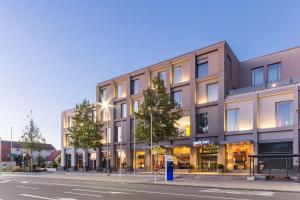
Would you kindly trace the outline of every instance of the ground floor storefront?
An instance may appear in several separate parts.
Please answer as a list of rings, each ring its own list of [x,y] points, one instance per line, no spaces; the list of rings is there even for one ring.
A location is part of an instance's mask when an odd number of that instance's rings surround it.
[[[148,147],[139,146],[134,153],[133,149],[125,145],[112,148],[103,147],[102,151],[87,150],[71,148],[62,150],[62,169],[83,171],[84,170],[91,170],[106,171],[107,168],[113,171],[118,171],[121,169],[127,172],[132,172],[134,168],[138,172],[165,171],[165,155],[173,155],[173,161],[174,171],[183,173],[196,172],[203,173],[207,172],[214,173],[220,172],[235,173],[249,173],[250,165],[249,155],[260,154],[292,154],[294,149],[293,142],[289,141],[267,143],[265,142],[255,143],[252,141],[243,141],[218,143],[217,140],[207,139],[198,139],[190,145],[176,145],[168,146],[161,145],[157,148],[152,150]],[[279,160],[271,162],[272,166],[279,169],[287,166],[292,169],[295,164],[295,160],[291,159],[287,161]],[[265,160],[258,160],[257,168],[262,171],[267,168],[268,164]]]

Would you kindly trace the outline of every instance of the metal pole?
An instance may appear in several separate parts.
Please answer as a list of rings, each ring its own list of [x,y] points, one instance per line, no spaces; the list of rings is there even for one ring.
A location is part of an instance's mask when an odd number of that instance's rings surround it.
[[[134,164],[133,162],[134,166],[134,181],[136,178],[136,118],[134,115],[134,158],[133,156],[134,160]]]
[[[153,160],[152,161],[153,157],[152,158],[153,154],[153,151],[152,153],[153,149],[153,117],[152,119],[153,115],[152,117],[152,111],[150,116],[151,118],[151,124],[150,122],[151,130],[151,148],[150,146],[151,150],[150,163],[151,176],[152,174],[153,176],[153,162],[152,164]]]
[[[120,179],[122,176],[122,145],[123,141],[122,134],[122,129],[123,123],[122,125],[123,121],[122,123],[123,120],[121,115],[121,129],[120,127],[121,131],[120,136],[121,139],[120,143],[121,141],[120,148]]]
[[[106,136],[107,144],[107,161],[106,163],[107,167],[106,165],[107,172],[107,176],[111,175],[110,174],[109,165],[109,160],[110,162],[109,157],[109,137],[108,139],[109,133],[108,135],[109,127],[109,118],[110,120],[109,112],[109,108],[107,108],[107,117],[108,115],[107,124],[107,138]]]
[[[11,145],[10,150],[11,164],[11,171],[13,168],[13,163],[12,150],[12,127],[10,127],[11,129]]]

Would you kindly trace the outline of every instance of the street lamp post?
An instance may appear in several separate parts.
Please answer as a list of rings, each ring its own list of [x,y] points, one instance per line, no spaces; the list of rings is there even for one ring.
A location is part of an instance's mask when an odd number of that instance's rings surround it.
[[[107,111],[107,118],[108,116],[107,123],[107,132],[106,130],[107,134],[106,138],[107,144],[107,163],[106,161],[107,167],[106,165],[107,169],[107,176],[111,175],[110,174],[109,165],[110,160],[109,157],[109,134],[108,134],[110,129],[109,128],[109,121],[110,119],[109,110],[108,106],[106,107]]]
[[[121,141],[120,148],[120,179],[122,176],[122,152],[123,154],[122,149],[123,138],[122,135],[123,135],[122,132],[123,121],[122,114],[121,115],[121,121],[120,136],[121,140],[120,143]]]
[[[134,165],[134,181],[136,178],[136,118],[134,115],[134,163],[133,161]]]
[[[153,123],[152,125],[153,121],[152,116],[153,118],[152,113],[151,111],[150,118],[151,116],[151,123],[150,124],[151,128],[150,126],[151,131],[150,129],[151,133],[151,147],[150,145],[151,151],[151,156],[150,163],[151,175],[153,175],[153,162],[152,164],[153,160],[152,162],[153,150]]]
[[[12,127],[10,127],[11,131],[11,140],[10,151],[11,165],[11,171],[13,168],[13,163],[12,150]]]

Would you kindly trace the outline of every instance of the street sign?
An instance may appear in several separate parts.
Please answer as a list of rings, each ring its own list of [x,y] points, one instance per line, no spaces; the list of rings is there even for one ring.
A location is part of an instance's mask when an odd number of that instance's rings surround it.
[[[165,170],[165,180],[168,181],[173,181],[173,156],[171,155],[165,155],[165,164],[166,162],[165,166],[166,164],[165,168],[166,172]]]

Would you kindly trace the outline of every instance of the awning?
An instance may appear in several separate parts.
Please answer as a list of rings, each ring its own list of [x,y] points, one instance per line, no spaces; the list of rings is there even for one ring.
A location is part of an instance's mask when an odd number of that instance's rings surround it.
[[[231,140],[221,141],[220,144],[224,144],[222,145],[227,144],[242,143],[248,142],[249,143],[253,143],[253,140],[245,139],[244,139],[240,138],[242,139]]]

